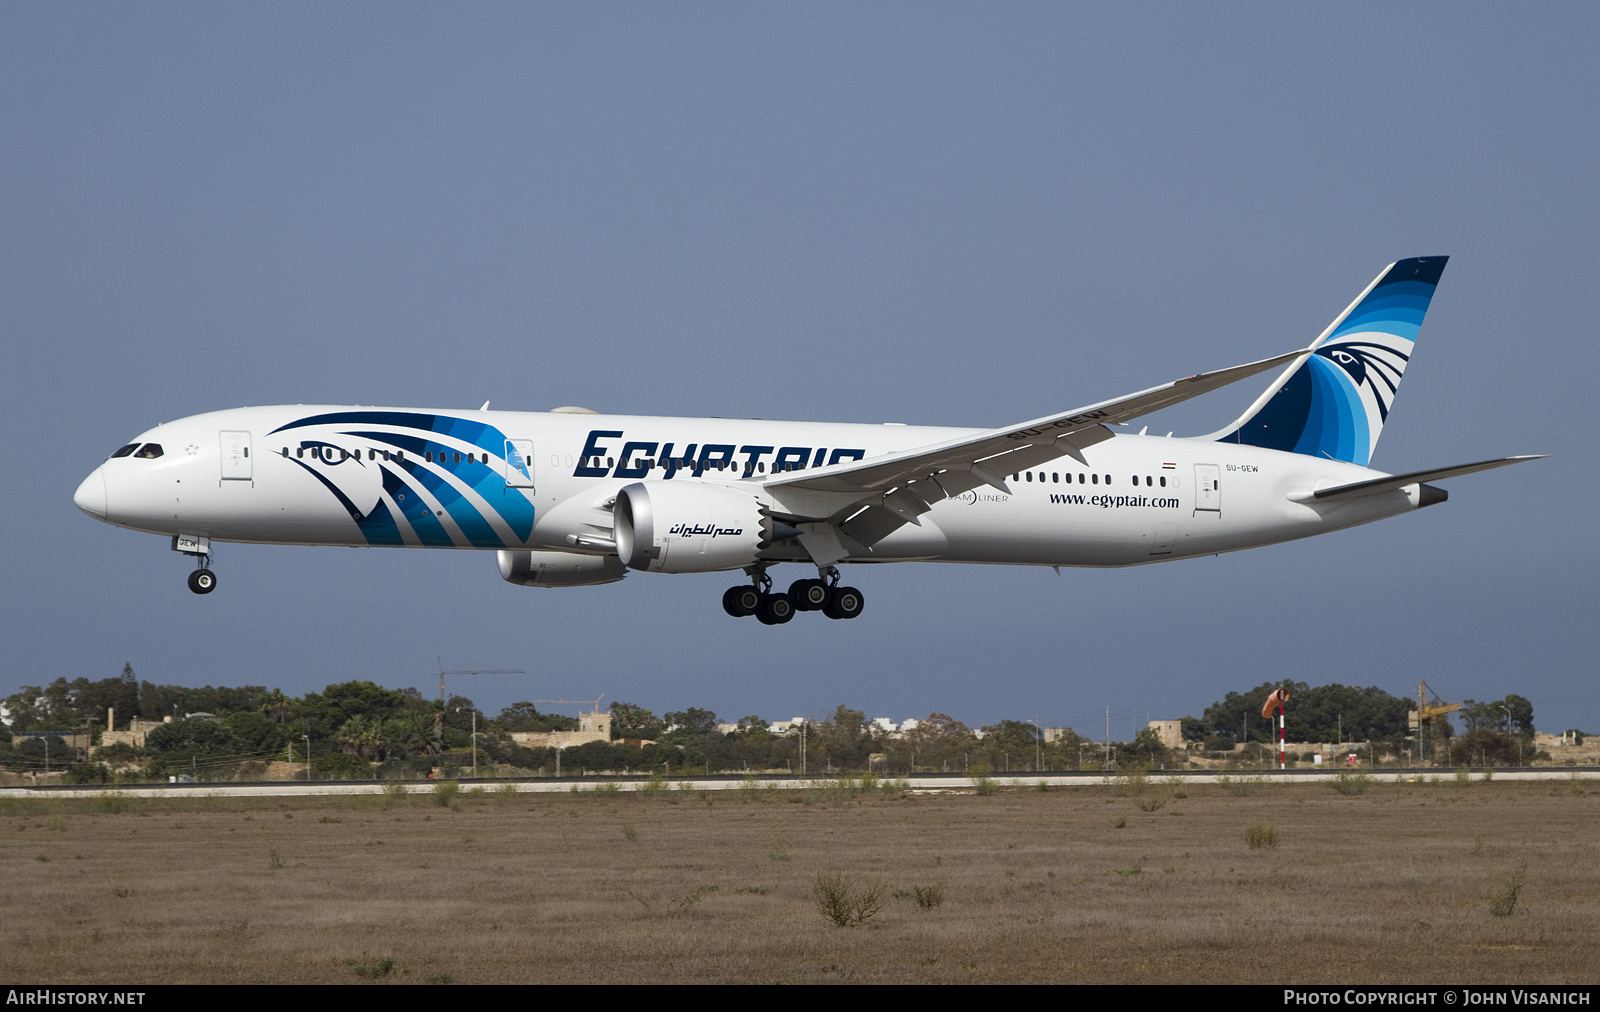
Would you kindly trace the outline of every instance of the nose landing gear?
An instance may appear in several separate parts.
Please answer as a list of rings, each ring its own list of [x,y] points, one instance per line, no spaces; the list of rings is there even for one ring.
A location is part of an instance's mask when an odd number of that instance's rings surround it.
[[[729,588],[723,595],[723,609],[732,617],[756,616],[762,624],[775,625],[789,622],[797,611],[821,611],[831,619],[848,619],[857,617],[864,608],[863,594],[853,587],[838,587],[839,574],[835,567],[819,568],[819,578],[794,581],[787,593],[772,593],[772,580],[766,573],[766,564],[747,569],[753,583]]]
[[[209,567],[211,557],[208,538],[179,535],[175,535],[172,542],[172,550],[194,557],[196,561],[196,569],[191,572],[187,580],[189,589],[196,594],[209,594],[215,589],[217,581],[215,574]]]
[[[196,594],[207,594],[213,591],[216,585],[216,578],[214,573],[204,566],[203,561],[200,567],[190,574],[187,581],[190,590]]]

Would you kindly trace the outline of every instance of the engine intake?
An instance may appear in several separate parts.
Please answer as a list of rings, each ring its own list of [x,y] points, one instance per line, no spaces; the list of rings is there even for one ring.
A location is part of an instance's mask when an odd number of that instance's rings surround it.
[[[753,495],[720,486],[685,480],[630,483],[619,491],[613,511],[618,556],[630,568],[653,572],[682,573],[736,570],[751,565],[773,540],[774,525]]]

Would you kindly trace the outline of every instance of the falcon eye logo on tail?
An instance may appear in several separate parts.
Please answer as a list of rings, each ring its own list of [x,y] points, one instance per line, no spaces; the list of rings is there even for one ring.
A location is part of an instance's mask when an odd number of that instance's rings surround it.
[[[1221,440],[1335,459],[1366,466],[1371,458],[1448,256],[1405,259],[1388,267],[1316,341],[1305,361],[1290,367],[1246,413],[1219,436]]]
[[[1406,352],[1374,342],[1362,341],[1343,344],[1337,347],[1319,349],[1316,354],[1332,361],[1343,368],[1357,388],[1368,387],[1375,401],[1380,423],[1386,419],[1409,356]]]

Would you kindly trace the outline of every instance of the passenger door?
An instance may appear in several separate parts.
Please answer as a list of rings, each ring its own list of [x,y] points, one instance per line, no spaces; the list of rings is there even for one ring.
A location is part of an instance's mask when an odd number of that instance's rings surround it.
[[[1220,512],[1220,466],[1212,464],[1195,464],[1197,489],[1194,510]]]
[[[250,433],[246,431],[231,431],[225,430],[220,432],[221,450],[221,479],[226,480],[241,480],[248,481],[252,479],[251,442]]]
[[[522,439],[506,439],[505,444],[505,475],[507,487],[527,489],[531,493],[536,489],[533,472],[534,464],[534,445],[532,440]]]

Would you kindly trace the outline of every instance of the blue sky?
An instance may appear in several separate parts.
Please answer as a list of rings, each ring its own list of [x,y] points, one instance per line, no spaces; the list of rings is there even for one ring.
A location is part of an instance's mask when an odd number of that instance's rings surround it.
[[[491,712],[517,699],[590,697],[773,718],[824,714],[840,703],[897,719],[943,711],[976,725],[1010,717],[1079,728],[1195,713],[1226,692],[1281,678],[1377,685],[1407,695],[1423,677],[1448,699],[1529,695],[1541,730],[1600,729],[1590,630],[1595,612],[1594,470],[1580,444],[1594,432],[1598,26],[1593,5],[1171,4],[49,5],[0,5],[0,318],[6,355],[0,398],[10,459],[0,694],[61,677],[111,677],[129,660],[144,679],[175,684],[268,684],[296,694],[351,677],[428,690],[435,666],[527,669],[455,685]],[[351,403],[542,410],[561,404],[640,413],[997,426],[1306,344],[1390,260],[1452,255],[1373,465],[1394,472],[1533,451],[1552,459],[1452,481],[1446,506],[1306,542],[1119,572],[912,565],[852,571],[868,602],[861,620],[764,627],[721,614],[725,576],[636,575],[610,587],[535,592],[501,582],[491,553],[221,546],[218,593],[194,598],[164,540],[99,525],[72,508],[72,489],[108,452],[155,422],[246,403]],[[1230,420],[1261,387],[1252,380],[1151,419],[1152,431],[1207,432]]]

